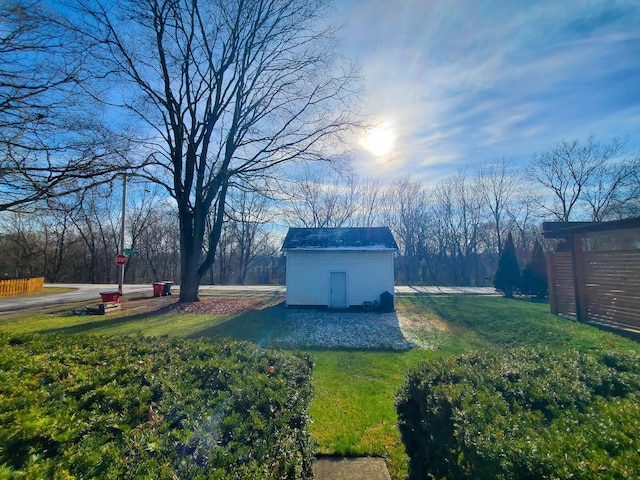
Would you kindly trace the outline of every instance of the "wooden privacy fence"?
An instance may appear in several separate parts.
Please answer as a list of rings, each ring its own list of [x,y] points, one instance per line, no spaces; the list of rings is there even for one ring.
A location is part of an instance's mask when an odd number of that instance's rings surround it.
[[[547,254],[547,271],[549,283],[549,300],[551,313],[564,315],[576,319],[574,284],[574,273],[572,261],[572,256],[570,252],[551,252]]]
[[[608,324],[617,327],[629,328],[640,331],[640,250],[632,251],[597,252],[584,252],[582,256],[582,275],[584,279],[582,306],[582,310],[590,321]]]
[[[547,267],[549,283],[549,295],[551,312],[579,320],[640,332],[640,218],[617,221],[585,224],[544,224],[544,233],[546,238],[560,238],[564,240],[564,251],[551,252],[547,254]]]
[[[34,278],[0,280],[0,297],[7,296],[16,295],[24,293],[39,291],[43,290],[44,286],[44,277],[38,277]]]

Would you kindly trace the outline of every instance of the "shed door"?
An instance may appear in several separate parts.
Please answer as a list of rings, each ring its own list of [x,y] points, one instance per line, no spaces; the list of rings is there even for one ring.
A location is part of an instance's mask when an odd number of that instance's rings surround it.
[[[346,280],[346,272],[330,272],[330,308],[347,308]]]

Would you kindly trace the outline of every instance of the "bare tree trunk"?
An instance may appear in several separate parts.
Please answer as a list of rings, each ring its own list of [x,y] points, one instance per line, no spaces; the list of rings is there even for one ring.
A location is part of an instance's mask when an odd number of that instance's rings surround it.
[[[183,244],[183,252],[181,256],[181,269],[180,294],[180,301],[185,302],[195,302],[199,301],[199,293],[200,277],[198,274],[198,267],[200,260],[200,255],[196,255],[192,250],[187,255]]]
[[[180,290],[180,302],[195,302],[199,301],[199,289],[200,279],[199,266],[201,265],[204,231],[204,218],[200,219],[196,212],[194,221],[191,215],[180,215],[180,242],[181,248],[180,263],[181,267]]]

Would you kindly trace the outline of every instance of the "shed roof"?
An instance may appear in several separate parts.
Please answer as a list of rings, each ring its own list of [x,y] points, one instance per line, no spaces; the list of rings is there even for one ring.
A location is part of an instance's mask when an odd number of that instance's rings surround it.
[[[569,237],[574,233],[582,233],[605,232],[624,229],[640,228],[640,217],[633,217],[619,220],[602,222],[543,222],[543,236],[546,238],[560,238]]]
[[[301,251],[334,250],[365,251],[397,251],[398,247],[389,227],[353,227],[351,228],[290,228],[285,239],[282,247],[284,251],[296,250]]]

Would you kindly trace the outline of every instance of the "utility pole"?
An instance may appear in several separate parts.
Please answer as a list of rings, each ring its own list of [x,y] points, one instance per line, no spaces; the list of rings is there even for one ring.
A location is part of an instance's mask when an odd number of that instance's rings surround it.
[[[126,174],[123,174],[123,182],[122,205],[121,219],[120,242],[120,254],[124,255],[125,243],[125,225],[126,205],[127,185],[127,181]],[[124,272],[125,264],[120,265],[119,278],[119,292],[123,295]]]

